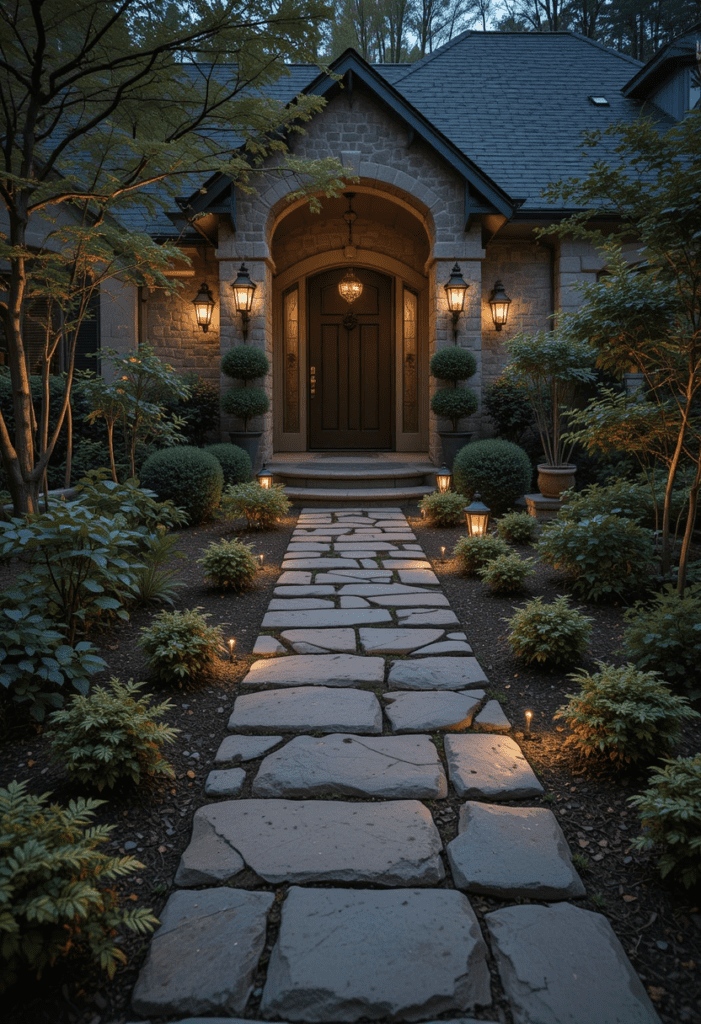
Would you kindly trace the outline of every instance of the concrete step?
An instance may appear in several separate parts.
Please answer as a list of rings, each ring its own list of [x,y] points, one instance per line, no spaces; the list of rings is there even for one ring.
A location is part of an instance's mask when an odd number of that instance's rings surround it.
[[[396,460],[376,460],[360,455],[355,459],[333,457],[302,460],[298,462],[273,460],[265,467],[273,473],[275,482],[283,484],[291,502],[315,505],[319,503],[337,505],[357,502],[376,504],[395,503],[399,500],[414,502],[435,489],[435,467],[428,461],[404,461],[399,454]]]
[[[347,505],[351,507],[361,504],[365,507],[377,505],[394,504],[398,502],[415,503],[425,495],[435,490],[435,485],[422,484],[424,485],[377,488],[329,488],[319,487],[313,488],[285,485],[285,492],[290,501],[297,505],[305,505],[311,507],[335,505]]]

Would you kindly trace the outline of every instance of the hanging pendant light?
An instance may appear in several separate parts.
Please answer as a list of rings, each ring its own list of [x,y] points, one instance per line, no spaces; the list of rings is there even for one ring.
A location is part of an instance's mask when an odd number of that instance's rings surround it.
[[[353,270],[349,270],[343,277],[338,286],[340,295],[350,305],[359,298],[363,290],[363,284],[356,275]],[[354,222],[357,218],[357,214],[352,210],[352,201],[355,197],[355,193],[349,192],[343,195],[348,201],[348,210],[344,212],[343,216],[348,226],[348,247],[353,247],[352,231]]]

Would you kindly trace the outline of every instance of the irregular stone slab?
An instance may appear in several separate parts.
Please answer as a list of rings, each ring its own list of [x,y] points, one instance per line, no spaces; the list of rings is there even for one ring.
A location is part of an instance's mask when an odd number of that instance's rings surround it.
[[[392,550],[396,550],[396,545],[387,541],[370,541],[366,543],[363,539],[363,543],[351,544],[345,542],[342,544],[338,543],[335,545],[337,550],[342,547],[351,555],[354,549],[357,549],[357,554],[359,558],[362,549],[363,557],[367,551],[370,555],[374,552],[384,552]]]
[[[439,629],[425,630],[415,630],[399,628],[390,628],[378,629],[361,627],[359,631],[360,642],[363,649],[367,652],[395,653],[400,654],[407,653],[427,644],[443,635],[443,630]]]
[[[194,814],[192,843],[197,843],[196,854],[187,848],[183,856],[193,868],[202,856],[201,874],[203,878],[213,862],[202,837],[206,835],[217,842],[217,850],[225,845],[262,879],[273,884],[331,881],[368,883],[386,886],[435,884],[444,878],[444,870],[440,855],[441,841],[428,809],[417,800],[399,800],[377,803],[312,800],[251,799],[228,801],[203,806]]]
[[[246,772],[240,768],[232,768],[234,769],[214,770],[210,771],[207,777],[205,787],[205,795],[215,797],[231,797],[239,795],[246,777]]]
[[[430,569],[430,564],[428,561],[403,557],[404,558],[393,559],[391,562],[391,568],[398,570],[417,570]]]
[[[365,564],[366,560],[373,560],[376,555],[376,550],[369,548],[358,548],[354,550],[337,547],[337,553],[341,556],[355,557],[361,560],[361,564]]]
[[[278,585],[307,585],[311,583],[312,576],[311,572],[289,571],[291,572],[283,572],[278,581]]]
[[[428,592],[419,587],[396,583],[379,584],[375,583],[350,583],[346,581],[346,585],[341,588],[339,593],[344,596],[356,596],[367,597],[392,596],[390,597],[409,595],[430,596]]]
[[[531,769],[519,746],[511,738],[481,734],[474,734],[467,736],[446,736],[445,749],[450,780],[459,795],[469,799],[500,800],[525,799],[539,796],[543,791],[541,784]]]
[[[460,810],[459,836],[448,845],[447,851],[456,888],[507,898],[526,897],[538,900],[561,900],[585,896],[586,890],[572,863],[569,847],[553,813],[545,808],[514,808],[468,801]]]
[[[315,610],[320,609],[324,610],[334,608],[334,604],[333,600],[326,600],[322,598],[272,598],[268,606],[269,611],[284,611]]]
[[[253,987],[253,978],[265,944],[267,915],[274,901],[274,894],[226,888],[212,890],[175,892],[169,899],[161,915],[161,925],[152,939],[146,961],[139,975],[132,998],[133,1009],[143,1016],[223,1014],[229,1016],[243,1012]]]
[[[422,592],[413,594],[400,594],[384,596],[369,596],[368,599],[372,604],[399,608],[404,607],[421,607],[425,608],[434,607],[449,607],[449,601],[443,594]]]
[[[200,885],[224,884],[235,879],[246,867],[243,859],[230,844],[218,836],[208,821],[195,815],[193,822],[193,830],[190,843],[183,853],[174,880],[176,886],[186,887]]]
[[[366,599],[357,597],[340,597],[340,608],[366,608],[370,606]]]
[[[295,652],[302,655],[319,655],[329,653],[326,649],[310,644],[300,642],[292,645]]]
[[[283,740],[283,736],[241,736],[233,735],[225,737],[217,751],[215,758],[215,764],[241,761],[246,762],[262,756]]]
[[[388,680],[389,684],[399,688],[425,690],[465,689],[477,684],[486,683],[487,679],[475,657],[436,657],[417,660],[392,662]]]
[[[382,715],[380,706],[374,694],[364,690],[304,686],[281,690],[267,690],[237,698],[227,727],[234,732],[266,732],[280,730],[287,732],[305,733],[317,730],[327,733],[346,732],[365,734],[380,734],[382,730]]]
[[[454,1011],[459,1012],[491,1002],[485,944],[470,904],[462,894],[452,890],[421,891],[406,889],[383,891],[291,888],[283,905],[279,937],[271,955],[260,1011],[267,1019],[282,1016],[291,1021],[318,1022],[355,1022],[361,1019],[419,1021],[428,1015]]]
[[[342,628],[336,629],[328,628],[326,629],[304,629],[286,630],[280,635],[295,647],[298,643],[311,644],[330,651],[349,652],[356,652],[357,644],[355,630],[351,628]]]
[[[429,569],[399,569],[399,578],[403,584],[412,585],[420,585],[424,586],[429,585],[435,586],[439,585],[439,581],[434,572]]]
[[[448,639],[454,640],[458,640],[467,641],[468,638],[464,632],[454,632],[447,634]]]
[[[461,654],[471,654],[473,649],[467,644],[460,641],[445,641],[438,643],[434,643],[413,652],[415,656],[426,655]]]
[[[332,569],[347,568],[359,568],[357,561],[351,558],[329,557],[323,558],[319,557],[316,561],[310,557],[303,558],[292,556],[284,560],[282,566],[282,570],[307,570],[316,571],[320,570],[324,571]]]
[[[301,541],[303,540],[294,541],[292,539],[288,545],[287,552],[320,552],[325,553],[331,551],[331,542],[322,543],[317,540]]]
[[[510,732],[511,724],[505,714],[498,701],[490,699],[475,720],[475,727],[483,732],[502,733]]]
[[[330,585],[309,585],[305,586],[277,586],[273,592],[276,597],[286,597],[290,598],[298,597],[302,598],[327,596],[336,594],[335,588]]]
[[[391,615],[387,610],[367,608],[368,609],[338,609],[320,610],[267,612],[263,619],[262,628],[279,629],[308,627],[315,628],[361,625],[366,623],[391,622]]]
[[[475,713],[484,695],[484,690],[471,692],[433,691],[412,692],[394,691],[383,694],[383,699],[386,703],[385,711],[390,722],[393,733],[414,732],[429,732],[437,730],[445,730],[458,731],[470,728]]]
[[[339,570],[334,573],[322,574],[318,574],[316,578],[318,583],[347,584],[353,580],[375,580],[379,582],[389,582],[391,577],[390,571],[376,567],[372,569],[365,568],[352,570]]]
[[[279,654],[286,653],[286,648],[277,640],[273,637],[265,635],[261,635],[257,637],[252,654],[257,657],[271,657]]]
[[[242,682],[242,686],[280,686],[321,685],[336,687],[381,683],[384,678],[384,661],[380,658],[373,658],[341,653],[331,654],[290,656],[271,661],[267,660],[255,662]]]
[[[603,916],[565,903],[549,907],[526,905],[509,907],[485,915],[499,971],[517,1024],[619,1024],[660,1024],[660,1019],[607,919]]]
[[[294,738],[279,751],[265,758],[253,783],[252,792],[253,797],[282,797],[335,795],[356,796],[374,796],[395,799],[441,799],[447,795],[447,782],[436,748],[427,736],[364,738],[337,734],[324,737],[303,736]]]
[[[459,624],[459,620],[455,614],[449,609],[434,611],[425,610],[397,609],[398,618],[402,619],[402,624],[411,627],[418,627],[436,625],[454,625]]]

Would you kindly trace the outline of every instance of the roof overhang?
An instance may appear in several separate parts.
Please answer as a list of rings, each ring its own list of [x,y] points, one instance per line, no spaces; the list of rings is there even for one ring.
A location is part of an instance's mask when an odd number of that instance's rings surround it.
[[[696,63],[696,41],[701,38],[701,22],[682,36],[666,45],[642,68],[632,78],[622,89],[623,95],[628,98],[644,100],[676,69]]]

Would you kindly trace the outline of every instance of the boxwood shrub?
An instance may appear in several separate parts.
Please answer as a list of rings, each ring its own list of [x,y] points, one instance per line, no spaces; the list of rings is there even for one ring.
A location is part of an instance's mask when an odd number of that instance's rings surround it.
[[[161,501],[169,500],[186,511],[190,524],[197,524],[211,517],[220,504],[224,480],[221,464],[212,453],[192,446],[176,446],[153,453],[145,462],[141,470],[140,479],[143,486],[154,491]]]
[[[248,453],[238,446],[227,442],[205,446],[205,450],[214,455],[221,465],[224,478],[224,485],[243,483],[252,480],[252,466],[251,459]]]
[[[491,509],[493,514],[498,515],[508,510],[516,500],[529,490],[532,476],[532,467],[527,453],[516,444],[502,439],[487,439],[468,444],[458,452],[453,465],[454,484],[457,490],[464,493],[470,502],[475,492],[480,492],[482,501]]]

